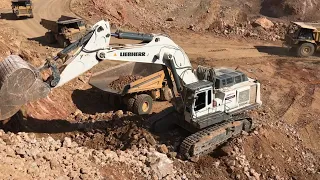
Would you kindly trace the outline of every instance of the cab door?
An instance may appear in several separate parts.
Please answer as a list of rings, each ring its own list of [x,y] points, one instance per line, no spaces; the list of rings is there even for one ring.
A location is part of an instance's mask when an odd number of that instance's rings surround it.
[[[208,114],[212,112],[213,109],[212,104],[212,89],[208,89],[203,91],[197,92],[196,97],[196,99],[194,103],[193,110],[195,118],[199,118],[200,117]]]

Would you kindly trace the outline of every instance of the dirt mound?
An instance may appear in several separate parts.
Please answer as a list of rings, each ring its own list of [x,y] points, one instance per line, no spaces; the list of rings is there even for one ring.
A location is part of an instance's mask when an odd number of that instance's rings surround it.
[[[181,0],[172,1],[168,0],[161,1],[151,0],[143,0],[127,1],[123,0],[119,1],[113,0],[73,0],[71,7],[73,11],[88,19],[93,22],[99,19],[107,19],[119,27],[128,27],[140,30],[148,30],[159,29],[166,30],[171,28],[176,29],[184,28],[185,29],[191,26],[195,26],[197,29],[202,30],[207,29],[213,22],[222,18],[230,24],[237,22],[247,21],[247,16],[258,9],[259,4],[259,0],[250,0],[246,2],[234,1],[228,2],[216,0],[213,1],[209,0],[185,1]],[[156,10],[153,8],[161,9],[161,11]]]
[[[148,130],[143,127],[145,121],[142,117],[134,115],[130,112],[124,113],[120,110],[119,111],[106,113],[98,113],[95,115],[90,115],[84,114],[78,111],[73,114],[74,118],[72,116],[68,118],[75,119],[81,119],[82,121],[78,126],[79,130],[83,130],[87,132],[87,133],[74,136],[75,141],[79,143],[84,146],[97,149],[110,149],[115,150],[119,149],[124,150],[132,148],[133,145],[137,147],[146,147],[149,143],[152,147],[156,142],[153,137]],[[150,143],[145,139],[149,139],[152,138],[151,143]]]
[[[135,81],[143,78],[143,76],[135,75],[129,75],[125,76],[121,76],[116,80],[110,83],[110,85],[109,85],[112,89],[117,90],[122,90],[124,86]]]
[[[187,29],[195,31],[201,31],[208,30],[219,35],[224,35],[228,36],[257,38],[265,40],[270,40],[274,41],[283,38],[286,27],[282,25],[288,23],[288,20],[304,20],[308,21],[317,20],[319,15],[316,13],[320,6],[316,0],[306,0],[302,1],[296,0],[264,0],[266,1],[254,0],[238,1],[234,0],[228,1],[222,1],[216,0],[212,1],[208,0],[185,1],[179,0],[173,1],[137,0],[133,1],[97,0],[73,0],[71,6],[73,11],[85,18],[94,23],[98,20],[103,19],[108,19],[112,24],[114,28],[133,29],[137,31],[151,31],[158,30],[167,32],[176,30]],[[251,26],[257,17],[266,16],[272,19],[273,23],[283,23],[275,28],[252,28]],[[160,11],[154,11],[154,7],[162,10]]]
[[[98,20],[103,19],[108,19],[112,24],[112,28],[121,28],[145,32],[157,30],[168,32],[182,29],[187,30],[187,29],[198,32],[208,30],[219,36],[250,38],[275,41],[281,39],[284,35],[287,26],[280,20],[272,20],[275,26],[271,28],[253,27],[252,25],[255,20],[262,15],[260,12],[264,12],[267,7],[261,6],[261,1],[257,0],[235,1],[217,1],[202,0],[192,1],[164,1],[144,0],[134,1],[92,0],[73,0],[71,6],[73,11],[94,23]],[[154,11],[154,6],[162,11]],[[108,5],[113,3],[112,7]],[[274,7],[279,8],[276,4]]]

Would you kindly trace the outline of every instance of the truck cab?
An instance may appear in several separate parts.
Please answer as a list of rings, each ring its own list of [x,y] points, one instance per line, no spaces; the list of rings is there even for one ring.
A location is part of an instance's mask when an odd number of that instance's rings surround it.
[[[31,0],[13,0],[11,1],[12,5],[12,11],[18,18],[22,17],[26,17],[33,18],[32,5],[32,4]]]

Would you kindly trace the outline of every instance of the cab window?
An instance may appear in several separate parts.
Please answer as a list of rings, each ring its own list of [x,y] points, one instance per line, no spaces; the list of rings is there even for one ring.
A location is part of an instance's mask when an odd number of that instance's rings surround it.
[[[202,93],[197,94],[198,97],[195,103],[194,111],[198,111],[206,107],[206,92],[202,92]]]
[[[210,89],[208,92],[207,104],[210,105],[212,102],[212,92]]]

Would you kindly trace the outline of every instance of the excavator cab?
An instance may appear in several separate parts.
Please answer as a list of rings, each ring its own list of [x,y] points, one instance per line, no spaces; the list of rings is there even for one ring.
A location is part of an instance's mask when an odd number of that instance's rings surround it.
[[[190,84],[185,87],[187,93],[186,94],[186,98],[187,98],[185,106],[185,110],[184,115],[185,115],[185,119],[187,122],[196,121],[197,118],[201,117],[206,114],[210,111],[212,111],[212,101],[213,83],[209,81],[201,81],[194,83]]]
[[[236,70],[226,68],[214,69],[210,69],[212,75],[207,75],[210,73],[205,73],[203,66],[201,72],[196,72],[200,81],[191,84],[185,85],[183,96],[185,100],[184,120],[192,124],[192,128],[199,130],[215,124],[217,124],[231,118],[234,113],[253,109],[260,105],[260,84],[252,79],[248,78],[244,73]],[[183,123],[181,123],[182,127]]]

